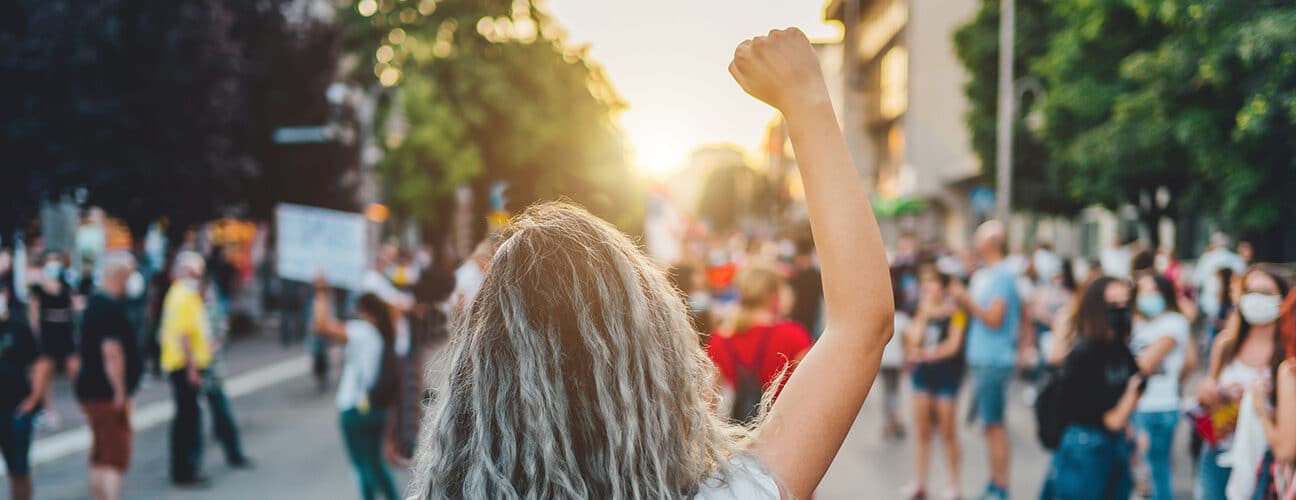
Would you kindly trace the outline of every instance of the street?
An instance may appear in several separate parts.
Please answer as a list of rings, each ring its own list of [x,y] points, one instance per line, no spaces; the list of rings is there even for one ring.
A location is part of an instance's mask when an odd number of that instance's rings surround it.
[[[167,476],[167,418],[151,418],[153,424],[135,434],[133,459],[127,479],[126,498],[153,499],[280,498],[347,499],[356,497],[351,471],[342,446],[332,392],[320,393],[306,370],[306,359],[300,347],[284,351],[265,338],[251,338],[231,344],[231,374],[227,383],[246,449],[257,465],[250,472],[226,468],[219,448],[209,437],[206,448],[206,472],[213,478],[210,490],[180,490],[170,485]],[[889,441],[882,437],[881,388],[876,386],[842,449],[815,497],[821,499],[902,498],[902,491],[912,478],[913,465],[911,440]],[[1048,455],[1036,443],[1032,414],[1022,401],[1018,385],[1008,415],[1013,446],[1012,491],[1018,499],[1035,497],[1048,464]],[[88,450],[82,447],[54,459],[33,465],[37,500],[86,499],[86,466]],[[973,427],[961,426],[964,454],[963,492],[969,496],[978,493],[987,476],[984,443]],[[1177,497],[1188,498],[1191,487],[1184,426],[1174,455]],[[932,498],[939,498],[947,486],[939,445],[934,446],[929,492]],[[37,449],[78,429],[67,429],[37,439]],[[72,409],[67,391],[60,391],[58,407]],[[164,385],[153,383],[144,391],[154,400]],[[137,406],[137,428],[145,406],[147,402]],[[249,365],[243,358],[259,359],[264,365]],[[8,497],[7,485],[0,485],[0,498]],[[400,472],[397,479],[402,486],[408,475]],[[34,451],[33,459],[39,463],[42,452]],[[907,383],[900,400],[907,402]]]

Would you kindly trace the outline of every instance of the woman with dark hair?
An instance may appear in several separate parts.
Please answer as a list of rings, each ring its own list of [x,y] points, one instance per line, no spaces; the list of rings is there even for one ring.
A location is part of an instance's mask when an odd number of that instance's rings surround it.
[[[1132,487],[1129,461],[1130,449],[1126,433],[1126,426],[1141,393],[1144,378],[1128,345],[1132,324],[1130,305],[1130,287],[1126,282],[1108,277],[1101,277],[1088,284],[1082,294],[1072,322],[1072,346],[1064,361],[1059,382],[1060,398],[1067,403],[1061,407],[1063,431],[1041,494],[1041,499],[1080,499],[1129,498]]]
[[[336,400],[344,443],[358,478],[361,497],[367,500],[381,496],[390,500],[398,499],[398,492],[391,475],[384,463],[384,448],[389,450],[396,444],[388,418],[399,389],[397,358],[393,347],[395,331],[388,305],[375,295],[368,292],[360,296],[356,306],[358,318],[342,322],[333,315],[328,287],[321,278],[316,281],[313,330],[325,338],[345,344],[343,369],[338,385]]]
[[[965,372],[963,342],[967,319],[967,314],[958,309],[949,292],[951,277],[939,272],[934,265],[923,265],[919,272],[921,298],[908,331],[896,330],[904,335],[906,359],[913,365],[911,374],[916,454],[916,482],[905,495],[909,498],[925,498],[925,493],[933,426],[941,436],[948,469],[949,485],[944,498],[960,499],[960,447],[957,428],[956,409],[959,389]]]
[[[1254,266],[1243,274],[1235,302],[1237,314],[1229,321],[1230,326],[1217,335],[1212,345],[1208,375],[1199,383],[1197,395],[1199,403],[1213,415],[1233,415],[1232,422],[1223,426],[1216,425],[1217,443],[1205,445],[1198,468],[1198,486],[1204,500],[1223,499],[1232,470],[1231,463],[1221,463],[1218,458],[1232,447],[1231,436],[1236,427],[1236,409],[1243,395],[1255,383],[1271,378],[1273,369],[1285,356],[1278,323],[1281,301],[1290,288],[1286,281],[1266,268]]]
[[[1138,277],[1136,284],[1136,319],[1130,344],[1131,349],[1135,352],[1142,372],[1148,374],[1147,389],[1139,401],[1133,419],[1134,426],[1146,446],[1143,456],[1150,469],[1153,500],[1172,500],[1170,457],[1175,428],[1179,418],[1180,398],[1180,376],[1186,364],[1188,350],[1192,349],[1189,323],[1178,310],[1174,285],[1168,278],[1149,272],[1145,272]]]

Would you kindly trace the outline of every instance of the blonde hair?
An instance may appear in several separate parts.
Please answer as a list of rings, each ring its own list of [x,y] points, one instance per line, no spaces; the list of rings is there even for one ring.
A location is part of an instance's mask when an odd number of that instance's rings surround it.
[[[693,495],[703,481],[729,480],[747,432],[715,415],[708,402],[715,400],[715,369],[697,343],[682,296],[670,286],[664,273],[619,231],[580,208],[562,204],[542,204],[530,208],[505,229],[481,290],[457,325],[447,352],[446,374],[424,419],[409,496],[421,499],[472,498],[529,499],[556,498],[678,498]]]
[[[734,281],[735,287],[739,298],[738,307],[730,316],[723,327],[725,331],[736,334],[743,332],[753,325],[752,315],[760,310],[770,308],[774,299],[780,291],[784,284],[782,276],[773,268],[761,265],[749,265],[739,272]]]

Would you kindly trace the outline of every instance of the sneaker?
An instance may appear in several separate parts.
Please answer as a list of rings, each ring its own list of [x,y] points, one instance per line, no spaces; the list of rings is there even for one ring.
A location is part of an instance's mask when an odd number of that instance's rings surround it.
[[[946,500],[962,500],[962,493],[958,488],[954,487],[949,487],[944,491],[943,498]]]
[[[229,467],[235,469],[250,470],[255,469],[255,465],[253,461],[246,457],[241,457],[241,458],[234,460],[227,461]]]
[[[911,484],[901,489],[901,498],[909,500],[926,500],[926,495],[924,489],[916,484]]]
[[[180,488],[188,490],[200,490],[209,489],[211,482],[207,476],[199,474],[190,478],[182,479],[174,479],[173,484]]]

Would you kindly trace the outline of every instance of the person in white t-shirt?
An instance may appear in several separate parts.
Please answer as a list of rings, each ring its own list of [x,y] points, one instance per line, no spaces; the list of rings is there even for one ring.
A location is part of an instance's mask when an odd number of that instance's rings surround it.
[[[1142,373],[1148,374],[1147,388],[1139,401],[1132,419],[1134,427],[1146,444],[1144,458],[1150,469],[1153,500],[1172,500],[1170,455],[1180,408],[1180,381],[1186,358],[1186,350],[1192,348],[1189,323],[1178,310],[1174,286],[1170,280],[1162,276],[1148,273],[1138,277],[1135,304],[1138,316],[1131,335],[1131,351],[1135,354]]]
[[[362,499],[381,497],[391,500],[399,499],[396,485],[384,462],[384,451],[393,449],[395,439],[389,419],[395,400],[393,379],[383,380],[384,367],[391,374],[394,366],[383,367],[385,363],[396,363],[394,353],[388,355],[395,332],[387,306],[376,294],[364,293],[357,302],[357,318],[343,322],[338,320],[332,311],[326,285],[322,278],[317,280],[314,307],[313,330],[324,338],[344,345],[343,367],[335,399],[344,443],[358,481]]]
[[[410,338],[408,322],[404,315],[411,311],[415,304],[413,294],[402,291],[395,287],[391,281],[385,274],[386,270],[394,263],[399,252],[395,245],[387,244],[380,248],[374,260],[374,264],[362,277],[360,293],[372,293],[389,306],[396,334],[395,347],[398,354],[404,356],[409,352]]]
[[[448,304],[450,313],[454,314],[465,309],[475,298],[481,288],[485,278],[485,273],[494,251],[492,243],[488,240],[484,240],[475,247],[474,251],[455,271],[455,289]]]

